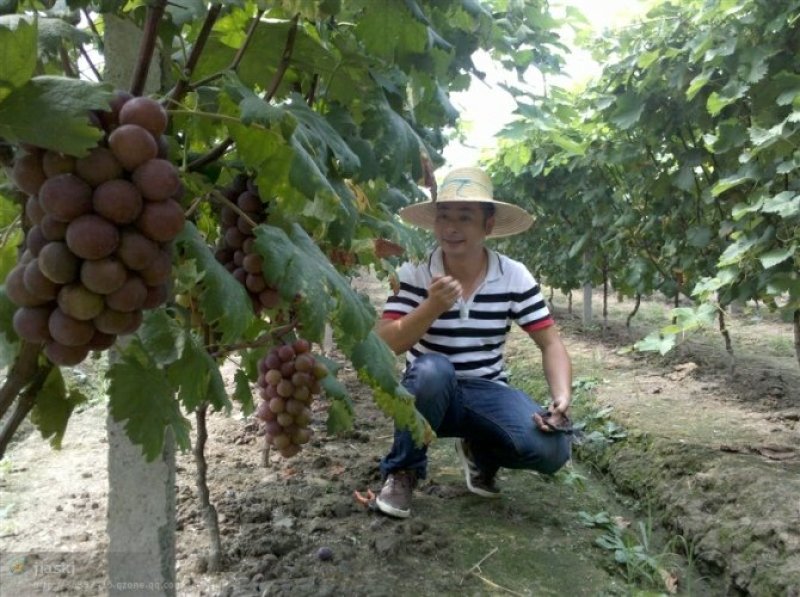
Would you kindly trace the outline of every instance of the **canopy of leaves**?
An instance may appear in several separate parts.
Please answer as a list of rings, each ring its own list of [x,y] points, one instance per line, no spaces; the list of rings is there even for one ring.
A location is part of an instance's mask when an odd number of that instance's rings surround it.
[[[420,236],[398,223],[397,208],[424,197],[418,186],[441,163],[447,128],[455,126],[458,114],[447,96],[466,87],[477,72],[470,57],[481,48],[520,73],[532,66],[549,73],[559,69],[561,46],[545,1],[522,2],[461,0],[278,0],[274,1],[126,3],[115,0],[67,0],[47,9],[20,4],[15,14],[0,17],[0,136],[18,146],[27,143],[78,157],[98,142],[101,132],[89,125],[88,111],[108,109],[111,88],[99,81],[104,66],[120,58],[105,54],[102,21],[112,15],[142,26],[154,5],[166,9],[157,29],[163,67],[162,88],[153,94],[169,108],[168,158],[182,167],[183,205],[190,221],[175,243],[174,288],[189,307],[174,305],[151,314],[108,371],[111,412],[151,459],[161,450],[165,428],[171,427],[180,446],[187,446],[189,422],[185,415],[207,400],[217,408],[230,408],[215,357],[224,347],[263,343],[283,316],[297,321],[297,333],[319,341],[326,323],[332,324],[337,342],[386,411],[421,437],[422,425],[409,396],[396,381],[394,357],[371,331],[375,316],[366,299],[353,292],[346,277],[357,266],[373,266],[385,277],[398,262],[376,252],[376,238],[402,243],[411,256],[424,245]],[[221,235],[221,190],[242,173],[252,179],[267,210],[266,223],[257,228],[257,249],[265,261],[265,278],[281,292],[282,305],[255,318],[247,292],[214,257],[213,247]],[[247,413],[253,408],[246,382],[254,380],[257,349],[243,352],[234,395]],[[325,387],[337,403],[331,410],[332,429],[346,425],[353,418],[341,386],[329,382]],[[2,309],[4,349],[12,357],[17,345],[10,324],[11,309]],[[0,272],[6,272],[17,245],[5,244]],[[136,72],[135,64],[127,64],[123,72]]]
[[[504,195],[523,203],[539,216],[537,225],[514,246],[528,257],[551,284],[570,291],[585,281],[600,282],[605,271],[616,288],[630,295],[660,290],[669,295],[683,294],[698,302],[717,299],[723,303],[756,299],[790,314],[800,308],[800,165],[796,150],[800,135],[799,37],[797,19],[800,2],[730,2],[726,0],[661,2],[642,21],[593,41],[593,52],[606,65],[599,78],[577,92],[555,89],[519,108],[519,119],[506,131],[504,147],[493,164],[493,175]],[[664,350],[664,337],[644,343],[651,349]]]

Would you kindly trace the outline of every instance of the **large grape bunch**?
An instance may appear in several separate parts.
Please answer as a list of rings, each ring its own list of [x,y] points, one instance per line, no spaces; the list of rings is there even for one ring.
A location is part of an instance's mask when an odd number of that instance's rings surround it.
[[[172,266],[172,241],[184,226],[184,212],[178,200],[183,189],[176,169],[166,158],[166,141],[163,135],[168,123],[166,110],[154,100],[117,91],[112,101],[110,111],[90,113],[90,122],[105,132],[103,139],[85,157],[79,158],[28,146],[14,160],[11,176],[18,188],[28,195],[24,216],[29,227],[19,262],[6,278],[6,294],[17,307],[12,323],[19,337],[34,343],[44,343],[44,354],[56,365],[76,365],[92,350],[108,349],[118,336],[134,332],[142,322],[142,310],[157,307],[166,301]]]
[[[277,449],[282,456],[291,457],[299,453],[303,445],[310,441],[312,434],[309,424],[311,419],[310,405],[314,396],[321,392],[320,381],[329,373],[324,364],[316,360],[310,349],[310,343],[302,338],[293,343],[274,347],[259,363],[258,383],[261,400],[255,415],[265,422],[266,440],[269,445]]]
[[[247,217],[243,216],[228,205],[222,207],[220,214],[222,233],[215,255],[218,261],[246,288],[251,299],[254,311],[258,314],[264,309],[273,309],[280,304],[280,296],[277,289],[269,286],[263,275],[263,259],[254,249],[255,237],[253,233],[253,222],[257,225],[266,221],[267,207],[260,197],[257,188],[252,180],[244,176],[238,176],[222,193],[231,203],[236,205]]]

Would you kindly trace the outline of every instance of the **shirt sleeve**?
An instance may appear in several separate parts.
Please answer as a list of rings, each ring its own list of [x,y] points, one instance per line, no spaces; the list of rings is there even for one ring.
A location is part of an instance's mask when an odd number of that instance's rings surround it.
[[[511,312],[513,320],[527,333],[553,326],[555,322],[546,304],[539,285],[531,273],[525,267],[520,264],[517,274],[517,287],[513,293]]]
[[[399,319],[414,310],[427,296],[427,290],[419,285],[419,282],[415,280],[413,268],[410,264],[405,264],[398,270],[399,288],[398,293],[394,293],[389,296],[384,306],[381,318],[393,320]]]

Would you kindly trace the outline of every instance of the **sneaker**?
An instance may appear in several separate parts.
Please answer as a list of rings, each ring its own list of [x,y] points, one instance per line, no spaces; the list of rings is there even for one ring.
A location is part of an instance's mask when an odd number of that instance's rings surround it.
[[[500,489],[495,485],[495,475],[485,473],[479,469],[473,458],[468,442],[463,439],[458,439],[455,444],[456,451],[462,463],[467,487],[471,492],[482,497],[489,498],[499,498],[501,495]]]
[[[417,481],[415,472],[411,470],[398,470],[388,475],[382,488],[376,499],[376,504],[379,510],[385,514],[399,518],[407,518],[410,514],[410,507],[412,499],[412,493]]]

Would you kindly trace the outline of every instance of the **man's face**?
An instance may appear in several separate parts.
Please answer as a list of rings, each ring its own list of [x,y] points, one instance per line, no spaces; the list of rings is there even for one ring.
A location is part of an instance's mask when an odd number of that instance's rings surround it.
[[[434,228],[435,237],[445,253],[454,255],[468,254],[483,247],[485,238],[491,231],[494,224],[494,217],[486,218],[481,205],[475,202],[449,202],[437,206],[436,218]]]

